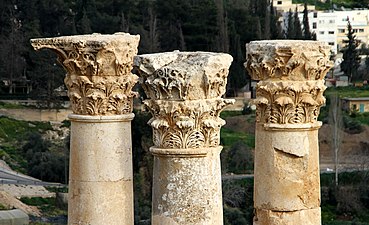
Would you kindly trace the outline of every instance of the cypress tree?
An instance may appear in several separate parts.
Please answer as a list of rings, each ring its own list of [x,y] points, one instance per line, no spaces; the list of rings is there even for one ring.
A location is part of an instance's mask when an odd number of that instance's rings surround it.
[[[307,3],[305,0],[303,15],[303,38],[306,40],[310,40],[312,39],[312,35],[310,30],[308,16]]]
[[[290,9],[288,14],[287,23],[287,28],[286,35],[285,35],[287,39],[294,39],[296,35],[296,33],[294,25],[294,19],[293,14],[291,9]]]
[[[294,39],[303,39],[303,36],[301,26],[300,20],[298,16],[298,12],[297,7],[296,7],[294,15],[293,26],[294,26],[295,34]]]
[[[278,20],[279,16],[277,14],[274,9],[273,2],[274,1],[271,1],[270,8],[270,31],[271,39],[282,39],[283,37],[282,33],[281,26]]]
[[[271,37],[271,29],[270,25],[271,21],[271,13],[268,7],[267,7],[263,10],[267,11],[265,13],[264,24],[263,35],[263,39],[270,39]]]
[[[343,71],[346,76],[348,76],[350,82],[353,80],[358,79],[357,74],[358,76],[358,69],[360,65],[360,60],[359,53],[357,48],[358,46],[358,42],[352,28],[350,21],[348,19],[348,23],[347,27],[348,29],[347,40],[343,40],[346,44],[345,48],[342,50],[343,54],[343,61],[340,66],[341,66],[341,71]]]

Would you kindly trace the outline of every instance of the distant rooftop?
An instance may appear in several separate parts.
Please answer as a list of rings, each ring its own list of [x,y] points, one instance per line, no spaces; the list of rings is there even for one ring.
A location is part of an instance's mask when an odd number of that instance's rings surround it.
[[[369,101],[369,97],[356,97],[358,98],[350,97],[346,97],[341,99],[344,99],[342,100],[355,101]]]

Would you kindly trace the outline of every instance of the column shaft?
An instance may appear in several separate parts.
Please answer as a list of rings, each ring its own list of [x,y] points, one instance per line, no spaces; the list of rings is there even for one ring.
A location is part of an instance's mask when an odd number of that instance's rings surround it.
[[[133,191],[131,143],[131,121],[134,116],[133,114],[118,116],[85,116],[70,114],[71,126],[71,143],[70,166],[69,197],[69,205],[73,207],[68,207],[68,224],[77,225],[101,224],[122,225],[133,225]]]
[[[256,125],[255,155],[254,178],[254,198],[255,214],[254,225],[277,224],[296,224],[303,221],[308,224],[320,224],[320,183],[319,168],[318,129],[321,125],[317,122],[316,127],[299,128],[284,126],[272,126],[266,127],[260,123]]]
[[[189,152],[182,155],[158,154],[158,150],[152,147],[151,151],[154,155],[154,168],[152,205],[153,212],[152,223],[156,225],[169,224],[167,225],[182,224],[223,224],[222,201],[220,165],[219,155],[222,147],[215,148],[203,149],[203,155],[193,155]]]

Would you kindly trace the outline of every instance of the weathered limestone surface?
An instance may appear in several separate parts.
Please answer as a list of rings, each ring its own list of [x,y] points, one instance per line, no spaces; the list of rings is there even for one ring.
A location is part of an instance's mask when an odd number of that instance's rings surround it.
[[[43,48],[53,49],[58,55],[58,60],[68,72],[65,79],[65,83],[68,89],[68,95],[70,99],[73,113],[81,115],[118,115],[132,112],[132,99],[137,94],[131,91],[137,80],[137,76],[131,73],[133,57],[137,54],[137,48],[139,40],[139,35],[131,35],[124,33],[117,33],[113,35],[103,35],[99,34],[70,36],[51,38],[32,39],[31,44],[37,50]]]
[[[255,213],[254,224],[257,225],[297,225],[299,221],[304,222],[300,224],[314,225],[316,224],[320,224],[322,223],[316,219],[321,217],[321,213],[320,206],[319,208],[315,208],[311,209],[303,210],[288,212],[281,212],[269,210],[259,210],[257,209]]]
[[[96,34],[53,38],[35,39],[30,41],[35,49],[48,48],[53,50],[59,55],[59,62],[68,70],[65,80],[74,113],[68,116],[71,121],[71,146],[70,161],[68,221],[68,225],[99,225],[103,224],[116,225],[134,225],[132,165],[131,121],[134,116],[132,112],[132,104],[133,98],[136,94],[131,90],[139,78],[131,73],[133,58],[137,53],[139,37],[123,33],[117,33],[113,35],[104,35]]]
[[[131,130],[131,121],[134,116],[133,114],[109,116],[85,116],[71,114],[69,118],[72,122],[71,127],[71,142],[70,169],[69,192],[68,224],[81,224],[85,225],[94,224],[133,224],[134,213],[133,208],[133,184]]]
[[[320,108],[325,102],[323,94],[325,88],[323,79],[331,66],[329,59],[329,46],[321,42],[309,41],[279,41],[256,41],[246,45],[247,59],[245,65],[254,80],[262,80],[257,84],[256,111],[256,137],[254,191],[254,204],[255,210],[254,225],[289,224],[305,224],[314,225],[321,224],[320,211],[320,192],[318,130],[322,123],[317,120]]]
[[[140,77],[140,81],[149,99],[144,102],[154,117],[147,123],[153,128],[154,145],[151,149],[154,159],[152,225],[219,225],[223,224],[221,181],[220,159],[219,155],[222,148],[219,145],[219,135],[221,126],[226,123],[219,116],[222,109],[234,101],[221,98],[225,91],[228,69],[233,59],[229,54],[201,52],[176,52],[141,55],[135,58],[134,66]]]

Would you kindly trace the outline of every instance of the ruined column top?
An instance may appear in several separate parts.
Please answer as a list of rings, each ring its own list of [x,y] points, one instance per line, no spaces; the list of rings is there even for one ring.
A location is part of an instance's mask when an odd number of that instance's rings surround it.
[[[132,112],[133,102],[133,98],[137,94],[131,90],[138,80],[137,76],[131,73],[133,61],[133,57],[137,54],[137,49],[140,37],[139,35],[132,35],[125,33],[117,33],[110,35],[95,34],[87,35],[66,36],[51,38],[32,39],[31,44],[37,50],[44,48],[52,49],[58,56],[58,60],[67,71],[67,75],[64,80],[67,87],[69,96],[74,114],[96,116],[107,116],[129,114]]]
[[[219,98],[225,93],[229,67],[233,59],[229,54],[208,52],[186,52],[175,51],[171,52],[150,54],[136,56],[134,62],[134,67],[141,78],[141,83],[146,93],[150,99],[165,100],[193,100]]]
[[[296,40],[267,40],[263,41],[253,41],[246,45],[246,60],[245,66],[253,80],[288,80],[295,81],[318,80],[322,80],[326,74],[333,65],[329,60],[331,47],[326,42]]]
[[[118,45],[126,42],[129,46],[131,42],[135,43],[139,41],[139,35],[131,35],[127,33],[118,32],[118,33],[106,35],[107,34],[92,33],[94,34],[84,35],[64,36],[49,38],[41,38],[31,39],[31,43],[35,50],[38,50],[42,48],[70,48],[75,47],[82,48],[86,47],[99,49],[100,48],[105,48],[109,46],[118,46]]]
[[[147,54],[139,55],[135,57],[134,66],[139,66],[140,69],[145,69],[149,72],[153,72],[165,66],[179,67],[183,67],[185,63],[192,66],[205,67],[215,66],[220,67],[229,67],[233,59],[231,55],[225,53],[205,52],[200,51],[194,52],[181,52],[177,50],[171,52],[156,53],[152,54]],[[191,68],[182,68],[184,69],[191,70]]]
[[[248,44],[245,45],[257,45],[255,44],[272,46],[283,47],[299,46],[312,47],[316,47],[321,45],[326,46],[330,51],[330,47],[326,43],[322,41],[308,40],[288,40],[284,39],[280,40],[264,40],[252,41]]]

